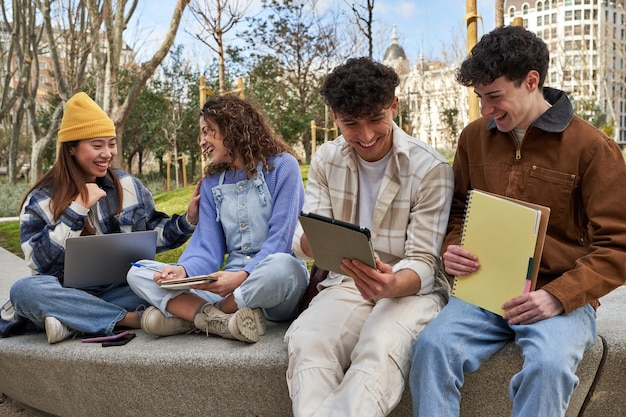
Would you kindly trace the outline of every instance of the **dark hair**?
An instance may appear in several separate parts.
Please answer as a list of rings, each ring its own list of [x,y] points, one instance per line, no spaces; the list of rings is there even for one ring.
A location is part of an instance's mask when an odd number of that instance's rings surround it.
[[[399,83],[399,78],[396,72],[390,67],[374,61],[366,57],[348,59],[346,63],[335,68],[326,76],[320,91],[324,97],[326,103],[334,112],[359,118],[372,116],[379,113],[382,109],[391,106],[395,97],[395,90]]]
[[[232,94],[221,96],[214,96],[209,98],[201,109],[200,116],[206,121],[210,121],[218,125],[224,146],[230,155],[232,162],[215,164],[210,163],[206,166],[204,174],[209,175],[226,170],[235,170],[234,160],[237,155],[242,158],[247,177],[251,178],[256,172],[256,163],[260,160],[268,171],[273,169],[268,162],[269,157],[282,153],[293,153],[288,145],[282,140],[276,136],[271,128],[257,109],[248,102]]]
[[[23,207],[27,197],[33,190],[41,188],[51,188],[50,203],[50,209],[53,215],[53,220],[56,221],[76,197],[81,194],[84,200],[86,200],[85,187],[87,180],[83,171],[78,165],[69,149],[78,147],[80,140],[65,142],[59,143],[57,159],[51,168],[36,181],[36,182],[29,190],[22,201],[21,207]],[[121,185],[116,175],[109,168],[108,173],[111,177],[115,185],[118,196],[118,201],[117,214],[121,213],[123,193]],[[85,228],[89,228],[87,224]]]
[[[457,73],[457,81],[464,86],[474,86],[478,84],[487,85],[492,83],[498,78],[502,76],[520,86],[530,70],[536,70],[540,75],[539,88],[543,86],[547,74],[549,63],[549,51],[544,41],[531,32],[520,26],[505,26],[497,28],[491,32],[484,35],[478,43],[472,48],[470,56],[465,59]]]

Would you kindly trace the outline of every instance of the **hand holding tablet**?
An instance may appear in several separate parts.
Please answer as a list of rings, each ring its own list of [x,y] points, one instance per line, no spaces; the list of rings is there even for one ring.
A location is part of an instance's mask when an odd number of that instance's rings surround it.
[[[302,212],[299,219],[314,256],[316,267],[341,274],[346,274],[339,268],[343,259],[356,259],[361,261],[373,268],[376,268],[375,255],[371,241],[371,231],[365,227],[313,213],[306,213]]]

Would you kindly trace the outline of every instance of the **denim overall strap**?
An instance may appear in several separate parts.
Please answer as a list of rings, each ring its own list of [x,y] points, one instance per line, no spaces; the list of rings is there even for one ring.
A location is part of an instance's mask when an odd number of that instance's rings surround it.
[[[232,232],[226,234],[226,241],[228,257],[224,270],[241,269],[258,253],[268,236],[268,226],[273,207],[271,196],[262,171],[262,165],[259,161],[257,165],[257,172],[255,176],[249,179],[245,179],[232,184],[223,184],[224,175],[221,176],[219,184],[213,188],[213,194],[218,213],[219,220],[224,230]]]

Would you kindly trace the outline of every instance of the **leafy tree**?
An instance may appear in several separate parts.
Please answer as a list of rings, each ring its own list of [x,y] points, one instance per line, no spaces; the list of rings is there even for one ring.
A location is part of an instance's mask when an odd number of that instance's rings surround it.
[[[3,82],[0,86],[0,118],[5,126],[11,126],[8,130],[8,183],[14,183],[21,167],[22,163],[18,163],[18,156],[23,123],[29,106],[34,106],[39,78],[31,74],[37,74],[39,69],[38,58],[38,49],[41,36],[41,30],[36,23],[36,9],[30,0],[13,0],[9,10],[4,1],[1,6],[2,22],[2,30],[10,33],[9,41],[1,45],[0,56],[5,74]],[[17,86],[12,85],[13,79],[17,79]]]
[[[135,156],[137,159],[138,173],[143,174],[143,166],[146,158],[151,152],[160,162],[168,147],[163,138],[162,130],[167,116],[168,103],[167,98],[162,92],[158,82],[149,82],[141,91],[126,123],[125,132],[126,137],[123,155],[127,165],[127,170],[131,172]]]
[[[448,146],[452,148],[456,147],[456,143],[459,133],[459,128],[458,124],[459,118],[459,108],[445,108],[442,112],[440,117],[442,122],[446,128],[449,137],[448,141]]]
[[[282,120],[273,120],[287,142],[293,144],[302,142],[308,162],[311,150],[310,121],[323,113],[323,106],[318,91],[322,78],[327,72],[336,53],[337,44],[335,26],[318,13],[316,1],[280,0],[273,0],[264,3],[264,12],[257,17],[249,19],[251,29],[244,33],[250,47],[253,65],[250,72],[249,89],[265,101],[261,101],[262,108],[275,119],[277,110],[286,110]]]
[[[601,130],[610,137],[612,137],[614,120],[609,121],[606,114],[601,109],[596,101],[589,99],[580,99],[576,100],[572,96],[571,100],[576,114],[597,128]]]

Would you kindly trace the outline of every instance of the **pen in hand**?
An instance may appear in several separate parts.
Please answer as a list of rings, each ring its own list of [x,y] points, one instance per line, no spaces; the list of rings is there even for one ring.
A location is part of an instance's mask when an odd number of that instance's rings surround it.
[[[143,268],[156,272],[163,273],[163,271],[156,268],[145,265],[144,264],[131,262],[131,265],[139,268]],[[169,276],[173,276],[175,274],[171,273],[166,274]]]

